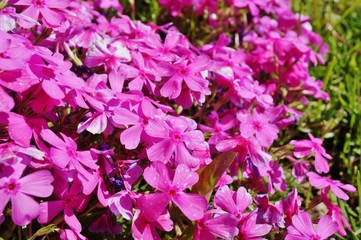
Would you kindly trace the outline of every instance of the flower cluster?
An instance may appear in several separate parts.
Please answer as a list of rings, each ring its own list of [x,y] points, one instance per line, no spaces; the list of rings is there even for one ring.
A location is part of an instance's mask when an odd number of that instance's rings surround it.
[[[309,65],[323,63],[322,57],[314,48],[323,52],[325,47],[320,36],[313,32],[308,18],[292,12],[287,0],[251,1],[246,0],[222,1],[158,1],[174,16],[189,10],[204,16],[207,26],[217,28],[227,26],[238,31],[224,32],[217,38],[198,46],[183,34],[171,22],[160,26],[133,20],[122,12],[123,8],[117,1],[103,0],[88,1],[68,0],[3,0],[0,6],[0,229],[14,229],[15,225],[28,227],[24,233],[29,238],[39,233],[63,239],[85,239],[91,234],[112,233],[140,239],[188,237],[196,239],[258,239],[269,234],[283,234],[288,239],[325,239],[337,232],[345,236],[344,226],[351,230],[339,207],[330,200],[331,195],[344,200],[348,199],[347,193],[356,191],[353,186],[328,178],[330,156],[322,146],[322,140],[309,133],[309,140],[293,140],[285,146],[276,145],[280,135],[299,119],[303,113],[292,107],[296,101],[305,107],[310,97],[327,101],[329,97],[321,88],[323,83],[310,77]],[[313,226],[310,215],[303,204],[304,193],[292,183],[296,181],[322,190],[319,196],[329,211],[319,219],[317,228]],[[274,154],[277,149],[287,149],[281,154]],[[231,14],[225,18],[223,13]]]

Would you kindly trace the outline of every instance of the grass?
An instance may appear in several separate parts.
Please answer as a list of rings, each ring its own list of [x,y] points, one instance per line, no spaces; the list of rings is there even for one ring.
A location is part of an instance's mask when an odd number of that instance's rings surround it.
[[[361,239],[361,163],[360,159],[361,147],[361,78],[361,0],[341,0],[337,1],[331,0],[293,0],[292,3],[295,11],[311,17],[314,30],[320,34],[329,47],[329,52],[326,58],[326,65],[312,68],[312,75],[324,81],[324,90],[330,94],[331,100],[327,103],[318,101],[312,102],[305,116],[312,116],[303,119],[304,123],[314,130],[318,129],[318,136],[325,138],[326,150],[333,156],[331,174],[333,179],[338,179],[356,186],[358,191],[352,195],[348,202],[338,202],[349,221],[354,232],[341,239]]]

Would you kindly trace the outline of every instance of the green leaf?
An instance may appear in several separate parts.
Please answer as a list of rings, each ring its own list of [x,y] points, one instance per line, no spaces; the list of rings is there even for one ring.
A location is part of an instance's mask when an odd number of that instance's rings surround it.
[[[210,164],[198,170],[199,177],[199,181],[192,188],[192,192],[200,194],[206,197],[208,201],[212,193],[214,187],[224,173],[229,167],[237,155],[237,152],[225,152],[227,153],[222,153],[217,156]]]

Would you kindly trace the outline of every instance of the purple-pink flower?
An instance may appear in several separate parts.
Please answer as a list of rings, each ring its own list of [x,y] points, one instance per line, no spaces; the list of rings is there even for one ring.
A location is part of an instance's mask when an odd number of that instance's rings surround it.
[[[44,198],[48,197],[52,194],[54,186],[51,184],[54,179],[50,171],[46,170],[38,170],[22,177],[26,166],[20,163],[12,166],[3,168],[3,170],[0,174],[0,212],[3,212],[8,202],[11,201],[12,213],[12,219],[14,223],[20,226],[23,226],[28,224],[39,215],[40,211],[39,203],[31,196]]]
[[[191,220],[196,220],[202,218],[207,207],[208,206],[207,201],[203,196],[191,193],[186,193],[185,190],[189,187],[193,186],[199,179],[198,174],[192,171],[185,164],[179,164],[175,170],[175,172],[170,169],[163,162],[153,162],[152,165],[144,170],[144,179],[154,188],[160,191],[155,193],[145,194],[139,197],[137,204],[142,210],[149,220],[153,220],[157,219],[169,203],[171,201],[178,206],[185,216]]]
[[[306,239],[315,240],[321,240],[326,239],[332,235],[337,232],[337,223],[331,219],[331,217],[327,215],[323,216],[319,221],[317,227],[315,228],[312,222],[310,215],[306,212],[300,212],[292,217],[292,225],[287,228],[288,231],[285,240],[302,240]]]

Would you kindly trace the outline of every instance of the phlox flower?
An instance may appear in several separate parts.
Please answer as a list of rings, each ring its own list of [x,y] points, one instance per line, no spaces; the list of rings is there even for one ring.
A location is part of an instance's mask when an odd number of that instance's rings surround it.
[[[246,138],[250,138],[254,136],[257,140],[261,146],[266,147],[270,146],[274,140],[278,138],[278,134],[279,130],[277,126],[270,121],[271,120],[269,114],[265,113],[260,113],[256,110],[254,110],[252,115],[248,113],[238,112],[237,117],[240,122],[240,127],[241,135]]]
[[[131,56],[130,52],[123,42],[119,40],[111,40],[110,38],[106,38],[101,40],[90,46],[86,54],[85,63],[88,67],[92,67],[104,65],[107,72],[112,69],[116,69],[122,62],[128,62],[131,60]]]
[[[332,220],[330,216],[326,215],[321,218],[318,223],[316,229],[312,223],[310,215],[306,212],[300,212],[292,217],[292,225],[287,228],[288,232],[286,236],[285,240],[321,240],[326,239],[332,235],[337,232],[337,223]]]
[[[191,155],[190,151],[195,150],[206,150],[207,146],[205,143],[204,137],[201,131],[195,130],[196,126],[195,122],[190,119],[179,117],[169,116],[171,115],[163,116],[157,115],[149,119],[148,124],[145,128],[145,132],[154,139],[154,143],[147,148],[147,152],[148,158],[152,161],[160,161],[167,163],[171,158],[174,153],[174,164],[185,164],[189,167],[194,168],[198,166],[200,162],[199,159]]]
[[[97,158],[96,154],[95,154],[90,151],[77,151],[77,145],[75,141],[69,137],[61,133],[63,140],[58,137],[55,133],[48,129],[44,129],[41,133],[42,138],[53,146],[50,149],[49,156],[52,162],[57,166],[62,169],[68,167],[75,170],[83,186],[83,190],[85,194],[89,194],[92,192],[94,185],[91,180],[94,178],[93,174],[88,171],[84,166],[94,170],[98,169],[99,167],[96,163]]]
[[[32,136],[38,144],[39,141],[39,137],[41,130],[47,128],[47,124],[45,120],[41,118],[27,118],[21,115],[12,112],[6,113],[0,113],[0,124],[6,124],[8,127],[8,132],[10,136],[14,141],[14,142],[23,147],[30,147],[30,143]]]
[[[326,206],[328,210],[327,215],[331,217],[333,221],[334,221],[337,223],[338,227],[338,233],[342,236],[346,236],[346,228],[350,231],[352,231],[350,224],[347,219],[347,218],[342,215],[342,211],[338,205],[332,203],[330,199],[327,196],[327,192],[326,194],[323,190],[321,193],[321,197],[322,201]]]
[[[40,15],[44,24],[49,27],[59,27],[65,19],[65,14],[63,11],[69,6],[70,0],[20,0],[13,4],[19,6],[28,6],[21,14],[26,16],[36,21],[38,20]],[[29,23],[20,23],[25,27],[29,26]],[[31,26],[35,24],[31,24]]]
[[[238,164],[245,164],[248,156],[251,163],[258,167],[264,167],[272,158],[268,153],[264,152],[257,142],[253,139],[246,139],[241,136],[237,136],[235,137],[223,140],[216,145],[216,149],[221,152],[233,151],[239,153],[237,157]]]
[[[236,120],[232,114],[228,114],[226,115],[220,120],[217,111],[213,111],[208,115],[207,120],[209,122],[210,126],[203,125],[199,125],[199,128],[204,132],[212,132],[212,136],[208,139],[208,144],[212,145],[216,145],[219,141],[223,140],[230,136],[230,135],[227,131],[233,128],[236,124]]]
[[[312,153],[316,154],[315,155],[315,168],[318,173],[326,173],[329,171],[329,167],[327,162],[326,159],[332,159],[332,157],[328,154],[327,154],[325,150],[322,146],[322,139],[316,138],[310,133],[308,133],[308,135],[311,140],[292,140],[290,143],[294,145],[294,154],[297,158],[301,158],[311,154]]]
[[[154,220],[157,219],[169,203],[171,201],[178,206],[185,216],[191,220],[202,219],[205,210],[208,206],[207,201],[203,196],[196,194],[183,192],[184,190],[198,182],[199,177],[196,172],[191,171],[185,164],[179,164],[174,172],[161,162],[153,162],[151,166],[147,167],[144,171],[144,178],[151,186],[160,191],[155,193],[145,194],[139,197],[137,204],[143,211],[144,215],[150,220]]]
[[[196,221],[196,228],[194,234],[193,239],[197,240],[201,240],[205,239],[210,240],[215,240],[219,238],[224,239],[233,239],[238,233],[237,224],[238,226],[238,220],[232,214],[224,213],[217,214],[218,210],[210,210],[204,214],[202,219]]]
[[[299,210],[299,208],[301,205],[301,199],[298,195],[297,189],[295,188],[288,194],[287,198],[282,199],[281,201],[276,202],[276,204],[275,205],[282,209],[283,213],[285,216],[285,222],[286,226],[287,226],[291,225],[292,221],[292,217],[297,214],[298,214]]]
[[[348,200],[349,196],[342,190],[345,190],[351,192],[355,192],[356,188],[353,186],[349,184],[344,184],[342,183],[338,180],[333,180],[329,178],[321,176],[313,172],[309,172],[307,175],[309,180],[309,183],[313,186],[322,189],[328,188],[328,191],[330,188],[332,192],[338,197],[344,200]]]
[[[181,96],[182,90],[182,85],[185,81],[186,86],[193,92],[203,95],[210,95],[209,85],[209,81],[202,76],[201,72],[208,70],[210,67],[211,61],[206,55],[202,55],[191,61],[184,59],[179,60],[173,64],[164,64],[163,68],[169,70],[164,72],[164,76],[171,76],[165,83],[160,90],[161,95],[170,99],[175,99]]]
[[[26,166],[20,163],[4,168],[0,175],[0,212],[3,212],[8,202],[11,201],[12,217],[13,222],[19,226],[23,226],[28,224],[39,215],[40,211],[39,203],[29,196],[42,197],[42,198],[49,197],[52,193],[54,188],[51,183],[52,183],[54,179],[50,171],[46,170],[39,170],[22,177],[22,175],[26,167]]]
[[[82,228],[81,224],[78,219],[74,213],[74,209],[76,212],[80,212],[84,210],[91,196],[84,195],[81,191],[81,184],[77,178],[71,184],[65,179],[66,175],[62,176],[58,175],[64,173],[60,172],[55,174],[54,192],[58,198],[57,200],[48,201],[40,203],[40,213],[38,219],[39,223],[43,224],[48,223],[54,218],[61,212],[63,211],[64,215],[64,219],[71,229],[77,233],[81,232]]]
[[[230,190],[228,186],[222,186],[224,187],[218,189],[214,197],[214,206],[225,211],[232,214],[240,221],[242,218],[243,213],[246,209],[252,202],[252,198],[251,196],[244,187],[239,187],[237,191]]]
[[[170,220],[170,215],[168,211],[164,210],[159,216],[154,219],[150,219],[146,216],[148,215],[143,214],[141,210],[137,209],[136,208],[132,224],[132,228],[131,229],[133,238],[136,240],[141,240],[145,239],[154,240],[161,240],[160,236],[159,235],[156,230],[156,228],[165,231],[170,232],[173,228],[173,223],[171,219]]]
[[[257,214],[255,213],[250,213],[249,215],[244,217],[241,222],[240,225],[239,229],[239,233],[237,237],[238,240],[259,240],[264,239],[260,237],[265,235],[271,231],[272,227],[271,225],[261,223],[257,223]]]

